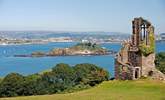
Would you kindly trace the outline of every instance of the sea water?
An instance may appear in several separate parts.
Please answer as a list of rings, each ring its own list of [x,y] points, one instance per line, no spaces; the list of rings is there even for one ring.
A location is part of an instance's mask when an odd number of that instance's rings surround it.
[[[14,72],[19,73],[25,75],[33,74],[45,70],[49,69],[55,66],[56,64],[61,63],[66,63],[72,66],[76,65],[74,64],[86,63],[90,63],[98,65],[102,67],[110,72],[111,76],[114,76],[114,55],[86,56],[67,56],[49,57],[13,57],[14,55],[27,54],[31,54],[32,52],[39,51],[47,52],[54,48],[63,48],[70,47],[78,43],[74,42],[71,42],[69,43],[55,43],[41,44],[37,44],[19,45],[4,45],[0,46],[0,77],[2,77],[8,74],[9,73]],[[121,47],[121,44],[119,43],[105,43],[100,45],[110,50],[119,51]],[[157,43],[156,44],[156,52],[160,52],[165,51],[165,43],[161,42]]]

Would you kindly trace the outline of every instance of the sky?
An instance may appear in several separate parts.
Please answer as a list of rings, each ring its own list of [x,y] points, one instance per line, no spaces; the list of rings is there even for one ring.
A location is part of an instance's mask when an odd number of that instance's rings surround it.
[[[5,31],[14,30],[38,30],[61,31],[95,31],[116,32],[131,33],[132,31],[131,26],[133,18],[138,17],[142,17],[150,21],[155,27],[156,33],[160,33],[165,32],[165,0],[0,0],[0,30],[7,30]]]

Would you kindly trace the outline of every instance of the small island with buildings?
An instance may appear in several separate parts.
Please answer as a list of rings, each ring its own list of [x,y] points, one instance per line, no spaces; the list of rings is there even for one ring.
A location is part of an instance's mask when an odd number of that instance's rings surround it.
[[[95,43],[87,42],[83,43],[79,43],[71,47],[67,48],[55,48],[51,50],[50,51],[45,53],[46,52],[39,51],[33,52],[29,55],[13,55],[16,57],[38,57],[53,56],[75,56],[79,55],[83,56],[96,55],[103,55],[116,54],[116,52],[112,50],[109,50]]]

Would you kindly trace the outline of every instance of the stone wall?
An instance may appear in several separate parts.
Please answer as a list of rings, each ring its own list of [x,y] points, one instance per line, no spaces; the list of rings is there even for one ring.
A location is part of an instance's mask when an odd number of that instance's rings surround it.
[[[147,77],[149,74],[149,72],[154,70],[155,68],[155,63],[154,65],[155,57],[155,53],[153,53],[147,56],[147,57],[142,55],[141,61],[142,63],[142,76]]]

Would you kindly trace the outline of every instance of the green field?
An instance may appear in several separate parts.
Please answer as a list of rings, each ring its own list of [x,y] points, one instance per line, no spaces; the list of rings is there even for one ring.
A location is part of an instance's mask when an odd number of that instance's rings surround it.
[[[110,81],[104,82],[97,86],[93,88],[77,92],[64,94],[45,95],[39,96],[31,96],[23,97],[5,98],[1,98],[0,100],[165,100],[165,82],[146,80],[139,80],[137,81]]]

